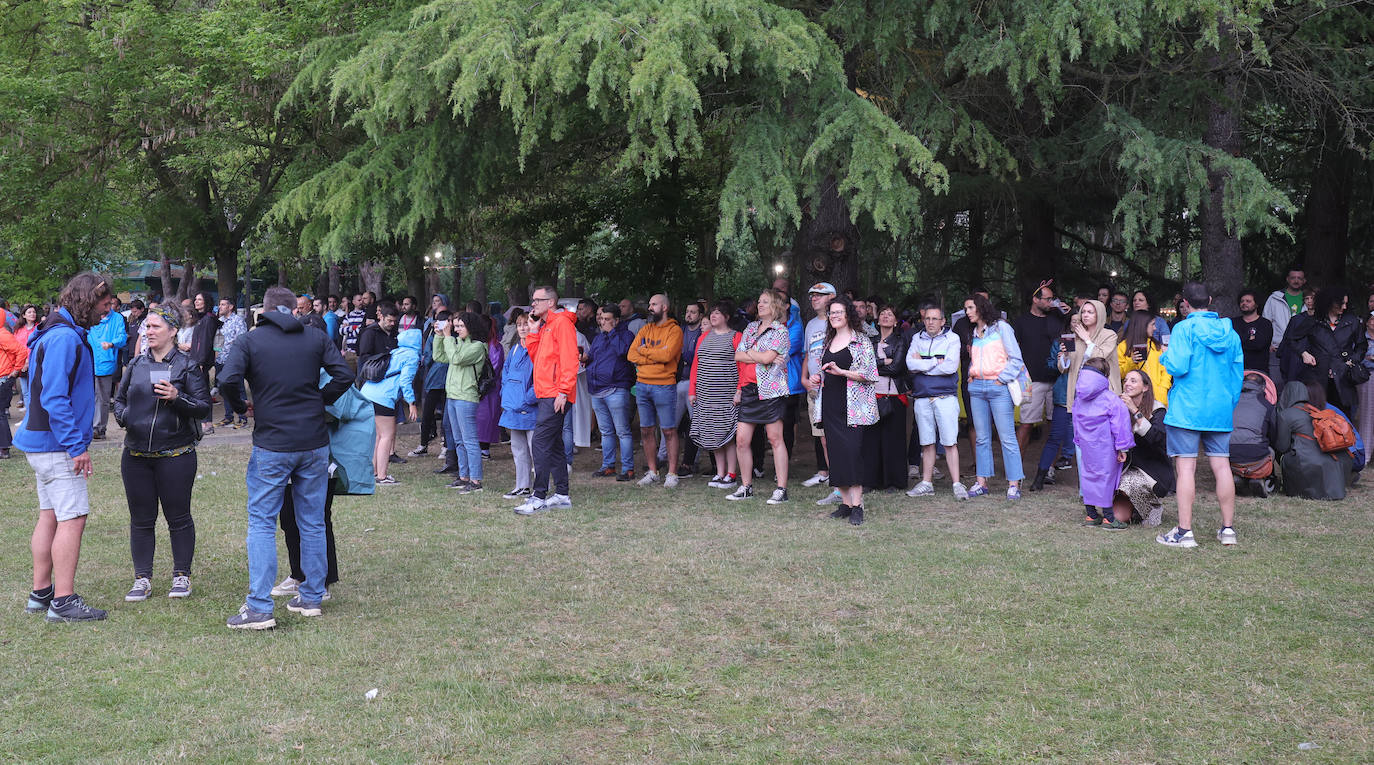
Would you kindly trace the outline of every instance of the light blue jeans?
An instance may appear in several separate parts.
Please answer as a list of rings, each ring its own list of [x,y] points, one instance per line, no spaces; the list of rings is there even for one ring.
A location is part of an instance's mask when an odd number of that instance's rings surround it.
[[[459,470],[458,476],[481,482],[483,478],[483,466],[476,420],[478,403],[450,398],[446,400],[444,423],[457,455]]]
[[[995,424],[1000,443],[1007,481],[1019,481],[1025,478],[1015,432],[1014,409],[1008,388],[990,380],[975,379],[967,383],[970,396],[969,404],[977,438],[975,446],[976,462],[976,476],[985,478],[993,475],[994,460],[991,445],[992,428]]]
[[[617,439],[619,443],[620,464],[619,473],[633,470],[634,462],[632,432],[632,419],[631,398],[628,389],[617,388],[603,397],[591,395],[591,401],[601,436],[602,459],[601,469],[615,467]]]
[[[300,535],[301,565],[306,580],[299,586],[299,598],[307,605],[318,605],[324,596],[327,567],[324,512],[328,482],[329,446],[298,452],[274,452],[254,446],[246,471],[248,527],[246,542],[250,582],[246,602],[251,611],[273,613],[271,592],[277,578],[277,554],[276,531],[286,486],[291,482],[297,523]]]

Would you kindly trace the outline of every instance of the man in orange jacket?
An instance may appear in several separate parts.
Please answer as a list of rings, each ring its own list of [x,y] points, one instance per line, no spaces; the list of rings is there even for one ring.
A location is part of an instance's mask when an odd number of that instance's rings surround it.
[[[542,286],[535,289],[532,299],[530,330],[523,343],[533,363],[533,389],[539,404],[532,441],[535,470],[533,495],[514,510],[517,514],[527,516],[573,506],[569,497],[568,468],[564,455],[563,434],[564,419],[575,400],[579,360],[575,314],[559,309],[557,291],[552,286]]]
[[[656,426],[662,428],[667,452],[667,473],[664,479],[664,488],[676,488],[678,484],[677,468],[678,452],[676,377],[683,346],[683,333],[677,322],[669,316],[670,304],[666,295],[656,294],[649,300],[649,318],[639,330],[627,354],[627,360],[637,367],[636,397],[638,406],[642,443],[649,469],[638,484],[645,487],[657,483],[658,477]]]
[[[28,366],[29,349],[17,340],[9,328],[0,323],[0,403],[10,402],[13,387],[21,374]],[[0,459],[7,459],[11,457],[12,434],[8,420],[8,412],[0,412]]]

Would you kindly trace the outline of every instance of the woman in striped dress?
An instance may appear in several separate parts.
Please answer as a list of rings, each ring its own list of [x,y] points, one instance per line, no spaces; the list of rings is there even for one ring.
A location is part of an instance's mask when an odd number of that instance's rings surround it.
[[[691,410],[691,429],[688,435],[699,447],[713,452],[716,472],[708,485],[714,488],[733,488],[737,479],[737,455],[731,444],[735,436],[737,417],[734,394],[738,384],[738,366],[733,357],[741,336],[729,327],[728,320],[733,314],[733,305],[726,301],[717,301],[708,315],[709,330],[701,335],[696,346],[690,371],[688,399]]]

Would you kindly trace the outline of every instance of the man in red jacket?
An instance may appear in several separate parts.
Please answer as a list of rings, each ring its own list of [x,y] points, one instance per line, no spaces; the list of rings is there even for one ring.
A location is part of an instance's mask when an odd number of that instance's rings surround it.
[[[535,289],[532,299],[530,330],[523,343],[533,362],[533,387],[538,404],[532,447],[535,464],[534,491],[530,498],[515,509],[516,514],[528,516],[572,506],[568,491],[568,467],[564,455],[563,434],[564,418],[575,401],[579,358],[574,313],[560,310],[557,291],[552,286],[542,286]]]

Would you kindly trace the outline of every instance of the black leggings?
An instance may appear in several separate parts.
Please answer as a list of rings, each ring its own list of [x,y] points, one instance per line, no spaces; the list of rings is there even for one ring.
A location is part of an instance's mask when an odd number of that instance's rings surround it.
[[[284,535],[292,578],[303,583],[305,578],[300,559],[300,536],[294,511],[293,492],[289,484],[284,492],[283,504],[279,517],[279,523]],[[324,522],[326,542],[327,564],[326,586],[339,581],[332,515],[333,491],[332,486],[327,490],[324,511]]]
[[[121,472],[130,512],[130,546],[135,577],[152,577],[155,549],[155,534],[159,503],[168,526],[173,556],[173,574],[189,576],[195,547],[195,529],[190,507],[192,490],[198,463],[195,451],[173,457],[135,457],[126,448],[121,459]]]
[[[438,416],[445,406],[446,393],[444,388],[424,391],[420,414],[421,429],[420,444],[426,446],[433,440],[436,434]],[[443,432],[444,440],[447,441],[447,433]]]

